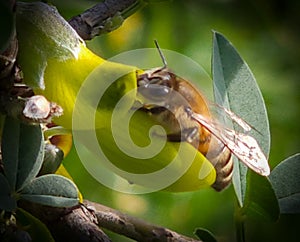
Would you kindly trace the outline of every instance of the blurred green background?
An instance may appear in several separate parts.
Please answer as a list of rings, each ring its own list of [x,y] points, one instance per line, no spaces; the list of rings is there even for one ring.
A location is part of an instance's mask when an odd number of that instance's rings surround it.
[[[121,28],[109,34],[101,36],[87,43],[93,51],[105,58],[109,58],[121,52],[139,48],[154,48],[153,40],[157,39],[161,47],[179,52],[192,58],[204,67],[209,74],[210,68],[212,45],[212,29],[223,33],[234,45],[249,65],[255,76],[261,88],[267,106],[270,122],[272,140],[270,158],[270,164],[272,168],[281,161],[289,156],[299,152],[300,114],[299,102],[300,74],[300,49],[298,45],[300,41],[300,1],[296,0],[283,1],[279,0],[176,0],[172,1],[156,1],[127,19]],[[211,189],[188,193],[174,194],[160,192],[146,195],[131,195],[115,192],[102,186],[90,177],[85,171],[77,157],[74,149],[64,161],[85,197],[147,220],[151,222],[191,236],[196,227],[203,227],[213,232],[217,237],[219,241],[235,241],[234,216],[235,199],[232,187],[220,193],[215,192]],[[247,241],[297,241],[296,236],[300,223],[300,215],[283,215],[278,223],[271,223],[264,221],[247,221],[246,232]],[[63,16],[67,19],[80,13],[85,9],[94,5],[98,1],[87,1],[83,0],[69,1],[52,0],[51,3],[56,6]],[[113,236],[113,241],[131,241],[123,237]]]

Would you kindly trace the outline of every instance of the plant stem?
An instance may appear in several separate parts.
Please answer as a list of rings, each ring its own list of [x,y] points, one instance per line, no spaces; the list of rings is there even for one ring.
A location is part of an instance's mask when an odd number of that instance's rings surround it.
[[[237,242],[244,242],[246,241],[245,236],[245,219],[242,212],[242,208],[239,205],[237,201],[235,208],[235,214],[234,218],[235,220],[236,234],[236,238]]]
[[[99,226],[137,241],[143,241],[174,242],[201,242],[201,240],[193,238],[188,237],[177,233],[169,229],[155,225],[149,223],[140,219],[133,217],[111,208],[104,206],[104,205],[85,200],[84,203],[87,208],[94,213],[98,221]]]
[[[236,219],[236,233],[237,241],[240,242],[245,242],[245,226],[244,221],[243,221]]]
[[[99,35],[110,32],[122,25],[123,21],[138,10],[144,7],[148,3],[141,0],[106,0],[97,4],[91,8],[69,20],[69,23],[76,31],[83,40],[90,40]]]

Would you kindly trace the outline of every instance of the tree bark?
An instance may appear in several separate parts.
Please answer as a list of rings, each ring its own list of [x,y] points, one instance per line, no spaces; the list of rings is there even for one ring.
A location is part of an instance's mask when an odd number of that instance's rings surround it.
[[[110,32],[121,26],[124,20],[134,12],[138,9],[142,8],[146,4],[141,0],[106,0],[98,4],[87,10],[81,14],[73,17],[69,20],[69,23],[76,31],[83,40],[90,40],[96,36],[106,33]]]
[[[185,236],[166,228],[151,224],[143,220],[126,214],[119,211],[97,203],[86,200],[82,203],[84,204],[69,208],[58,208],[40,205],[24,201],[20,202],[20,207],[21,207],[42,221],[48,228],[56,241],[93,242],[101,241],[102,242],[106,242],[110,241],[109,237],[100,229],[103,228],[132,239],[136,241],[145,242],[202,242],[199,240]]]

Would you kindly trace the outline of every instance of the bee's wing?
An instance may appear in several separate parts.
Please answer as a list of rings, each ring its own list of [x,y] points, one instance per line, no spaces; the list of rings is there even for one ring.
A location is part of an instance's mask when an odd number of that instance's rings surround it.
[[[222,106],[219,105],[215,103],[210,103],[210,105],[218,109],[216,111],[219,115],[219,111],[223,115],[224,112],[226,117],[227,115],[230,119],[232,121],[240,126],[243,130],[243,131],[248,132],[252,130],[254,128],[244,120],[237,115],[231,111]],[[215,110],[214,108],[213,110]]]
[[[238,158],[246,165],[254,171],[259,174],[267,177],[270,173],[270,169],[266,158],[259,146],[256,140],[251,136],[244,134],[236,132],[233,130],[222,127],[213,123],[200,114],[196,113],[192,113],[192,118],[196,120],[197,122],[211,133],[218,139]]]

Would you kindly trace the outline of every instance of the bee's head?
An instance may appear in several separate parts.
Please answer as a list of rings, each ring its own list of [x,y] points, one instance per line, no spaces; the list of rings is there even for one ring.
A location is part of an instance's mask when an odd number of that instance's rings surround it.
[[[174,88],[176,84],[176,76],[167,68],[167,64],[166,60],[161,51],[158,45],[157,41],[155,41],[156,46],[162,59],[163,63],[163,67],[155,68],[148,70],[137,76],[137,80],[138,92],[143,99],[146,99],[146,102],[153,102],[153,104],[157,104],[166,101]]]

